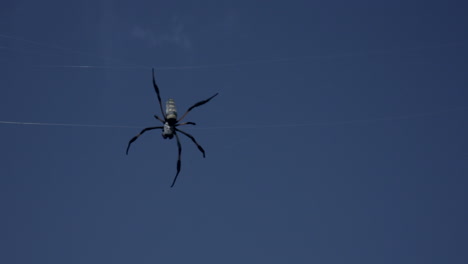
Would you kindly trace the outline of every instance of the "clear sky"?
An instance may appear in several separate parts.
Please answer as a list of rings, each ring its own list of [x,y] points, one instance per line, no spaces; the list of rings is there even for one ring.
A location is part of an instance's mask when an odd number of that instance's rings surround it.
[[[0,11],[0,263],[89,264],[100,263],[318,263],[323,264],[468,263],[468,192],[468,21],[466,1],[415,1],[411,0],[373,1],[66,1],[1,0]],[[190,139],[182,138],[182,170],[174,188],[169,188],[176,171],[177,141],[163,139],[159,130],[146,133],[133,143],[128,156],[124,154],[128,141],[144,127],[158,125],[153,115],[160,113],[151,81],[151,68],[156,67],[156,78],[164,100],[174,98],[180,113],[196,102],[220,92],[211,102],[193,110],[186,120],[196,122],[198,126],[186,128],[206,150],[205,160]],[[59,126],[10,124],[5,122],[55,123]]]

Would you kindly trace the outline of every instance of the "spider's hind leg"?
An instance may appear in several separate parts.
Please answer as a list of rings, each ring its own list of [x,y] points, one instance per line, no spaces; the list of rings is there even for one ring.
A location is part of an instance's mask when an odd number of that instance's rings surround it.
[[[185,122],[183,123],[178,124],[175,126],[189,125],[196,125],[196,123],[192,122]]]
[[[199,102],[196,103],[188,109],[178,121],[181,121],[193,108],[198,107],[202,105],[207,103],[208,102],[216,96],[219,94],[217,92],[216,94],[205,100],[203,100]]]
[[[158,100],[161,112],[164,117],[164,113],[162,105],[160,93],[159,88],[156,83],[154,73],[154,67],[152,70],[152,78],[153,76],[152,80],[154,89],[157,95]]]
[[[155,118],[160,121],[164,124],[165,122],[163,119],[156,115],[154,115]]]

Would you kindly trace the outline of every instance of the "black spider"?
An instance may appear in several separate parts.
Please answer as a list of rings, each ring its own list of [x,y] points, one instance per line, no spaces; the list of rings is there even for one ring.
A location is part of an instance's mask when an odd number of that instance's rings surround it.
[[[165,140],[167,138],[172,139],[175,134],[175,136],[177,141],[178,151],[177,172],[172,184],[171,187],[173,187],[179,174],[181,166],[181,146],[179,138],[177,132],[179,132],[190,138],[202,153],[205,158],[205,152],[203,148],[198,144],[193,136],[177,128],[178,126],[187,125],[197,125],[192,122],[178,123],[194,108],[200,106],[208,102],[213,98],[218,95],[218,93],[205,100],[198,102],[189,108],[181,118],[177,120],[177,113],[174,100],[173,99],[169,99],[166,104],[166,114],[164,113],[162,105],[161,100],[159,89],[156,83],[154,75],[154,69],[152,70],[153,78],[153,85],[157,95],[160,107],[161,112],[164,118],[164,120],[155,115],[153,116],[164,124],[163,126],[149,127],[145,128],[137,135],[130,140],[127,147],[126,153],[128,156],[128,151],[132,142],[133,142],[141,135],[145,132],[151,130],[158,129],[162,129],[163,132],[162,135]]]

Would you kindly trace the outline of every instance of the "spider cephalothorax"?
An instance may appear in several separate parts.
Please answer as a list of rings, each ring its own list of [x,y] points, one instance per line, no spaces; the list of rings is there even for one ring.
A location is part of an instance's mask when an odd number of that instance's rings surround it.
[[[180,140],[178,136],[177,132],[179,132],[190,138],[202,153],[205,158],[205,152],[203,148],[199,145],[193,136],[177,128],[178,127],[184,125],[196,125],[192,122],[178,123],[194,108],[200,106],[208,102],[213,98],[218,95],[218,93],[205,100],[198,102],[189,108],[180,119],[177,119],[177,110],[173,99],[169,99],[166,103],[166,112],[163,111],[159,89],[156,83],[154,75],[154,68],[153,71],[153,85],[157,95],[160,108],[162,114],[164,119],[161,118],[156,115],[154,117],[158,120],[163,123],[163,126],[149,127],[145,128],[137,135],[130,140],[128,144],[126,152],[127,154],[130,146],[137,138],[145,132],[151,130],[158,129],[162,129],[162,135],[164,139],[171,139],[175,136],[177,141],[178,151],[177,172],[172,184],[171,187],[173,187],[180,171],[181,165],[181,147]]]
[[[174,135],[175,130],[175,126],[174,125],[170,125],[169,122],[165,122],[163,128],[163,130],[162,135],[164,139],[168,139],[166,138],[172,139]]]

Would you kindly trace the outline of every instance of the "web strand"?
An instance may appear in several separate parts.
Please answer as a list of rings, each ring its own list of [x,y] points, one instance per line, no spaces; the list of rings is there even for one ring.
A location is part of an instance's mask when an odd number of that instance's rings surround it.
[[[324,126],[332,126],[356,124],[372,123],[390,121],[394,121],[410,119],[427,118],[452,112],[461,112],[466,111],[466,107],[459,107],[439,111],[398,116],[363,119],[357,119],[340,121],[322,122],[314,122],[290,124],[256,125],[250,125],[246,124],[225,126],[205,127],[191,127],[191,129],[211,130],[212,129],[246,129],[250,128],[254,129],[273,128],[301,127]],[[142,126],[110,125],[83,124],[67,123],[54,123],[32,122],[8,121],[0,121],[0,124],[9,125],[53,126],[72,127],[108,128],[142,128]]]

